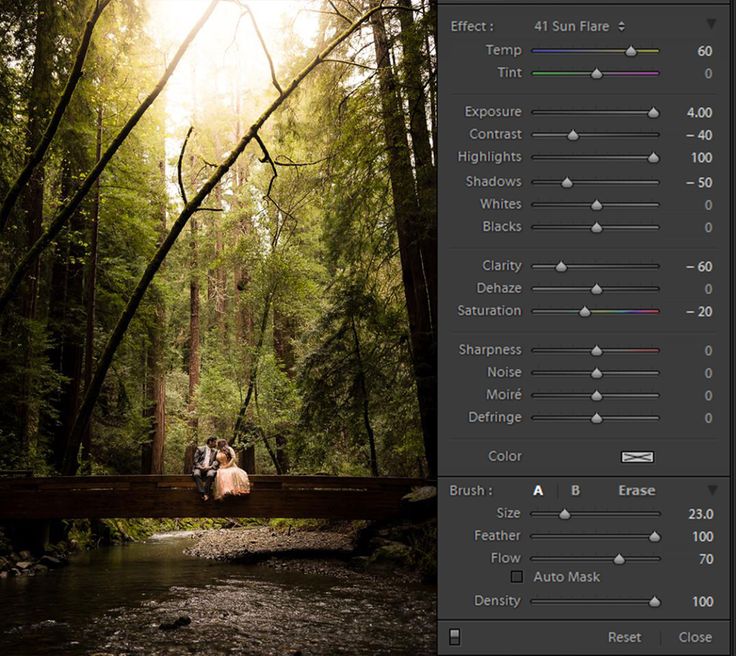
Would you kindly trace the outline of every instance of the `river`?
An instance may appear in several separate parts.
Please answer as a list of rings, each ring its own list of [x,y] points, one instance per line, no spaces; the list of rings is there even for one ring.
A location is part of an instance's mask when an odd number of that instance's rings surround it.
[[[179,535],[158,536],[144,543],[104,548],[75,556],[70,566],[43,576],[0,579],[0,651],[6,656],[86,655],[111,656],[142,654],[149,656],[201,654],[219,655],[362,655],[421,656],[435,653],[435,591],[432,587],[410,584],[391,577],[371,578],[339,568],[328,574],[309,574],[254,564],[231,564],[194,558],[182,553],[190,539]],[[167,631],[158,628],[163,621],[181,614],[191,617],[191,625]]]

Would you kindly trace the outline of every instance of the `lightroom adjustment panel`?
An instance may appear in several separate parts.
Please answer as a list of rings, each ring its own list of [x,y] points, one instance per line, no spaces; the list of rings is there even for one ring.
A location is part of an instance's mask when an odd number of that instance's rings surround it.
[[[444,2],[438,5],[439,65],[439,549],[438,650],[440,654],[733,654],[732,488],[733,458],[732,319],[733,223],[732,3],[560,3]]]

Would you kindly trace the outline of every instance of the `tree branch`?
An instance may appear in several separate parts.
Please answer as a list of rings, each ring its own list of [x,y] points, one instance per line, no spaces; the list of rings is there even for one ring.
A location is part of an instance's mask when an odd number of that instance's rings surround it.
[[[187,205],[187,198],[183,180],[182,170],[183,160],[187,144],[194,128],[190,126],[187,132],[180,151],[177,166],[177,172],[179,188],[182,200],[185,206]]]
[[[183,202],[186,207],[188,200],[187,199],[183,181],[182,168],[183,159],[188,140],[193,130],[193,126],[191,126],[188,131],[182,146],[177,164],[178,182]],[[224,212],[223,208],[198,207],[195,212],[205,211],[218,212]],[[195,176],[195,180],[201,174],[205,167],[202,167]],[[219,165],[209,163],[204,160],[207,165],[215,168]]]
[[[328,4],[331,6],[334,11],[335,14],[350,24],[351,23],[350,19],[341,12],[340,12],[336,6],[332,1],[333,0],[328,0]]]
[[[261,33],[252,10],[248,6],[248,11],[251,21],[260,42],[269,65],[272,81],[273,84],[280,94],[284,93],[276,77],[275,71],[272,59]]]
[[[301,167],[312,166],[329,160],[332,156],[328,156],[315,161],[307,162],[295,162],[285,155],[277,156],[277,159],[273,162],[275,166],[292,167]],[[288,160],[288,162],[283,162],[279,161],[279,158],[283,158]]]
[[[266,198],[270,198],[271,193],[274,181],[278,177],[278,173],[274,163],[265,145],[260,136],[256,133],[254,138],[260,146],[264,156],[260,161],[263,163],[269,162],[272,170],[272,176],[269,182],[267,193],[265,195]]]
[[[353,61],[341,59],[331,59],[324,60],[330,62],[346,64],[359,67],[373,71],[377,70],[376,68]]]
[[[74,91],[83,74],[83,67],[91,40],[92,33],[101,14],[112,0],[98,0],[86,23],[80,44],[77,51],[75,61],[61,96],[58,101],[48,125],[40,141],[34,149],[24,167],[8,192],[0,208],[0,234],[5,228],[15,203],[30,179],[35,169],[42,161],[57,131],[63,116],[71,100]]]
[[[16,267],[0,297],[0,316],[4,312],[10,299],[21,284],[24,276],[40,253],[49,246],[81,203],[109,162],[150,106],[160,94],[196,35],[207,21],[220,0],[211,0],[210,4],[182,43],[157,84],[116,136],[100,159],[73,196],[57,213],[51,221],[47,229],[24,255]]]

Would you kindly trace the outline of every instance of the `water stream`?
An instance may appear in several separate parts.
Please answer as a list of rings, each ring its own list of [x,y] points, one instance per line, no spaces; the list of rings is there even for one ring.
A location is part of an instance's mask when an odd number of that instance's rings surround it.
[[[361,574],[311,574],[270,568],[263,565],[230,564],[193,558],[182,554],[190,539],[179,535],[149,540],[145,543],[100,549],[77,556],[70,567],[42,576],[0,580],[0,651],[7,656],[77,655],[114,656],[141,654],[148,656],[200,654],[218,655],[283,655],[300,653],[304,656],[341,654],[362,655],[421,656],[435,653],[435,590],[427,586],[414,585],[388,577],[370,580]],[[191,617],[190,625],[168,631],[158,628],[163,621],[181,615]]]

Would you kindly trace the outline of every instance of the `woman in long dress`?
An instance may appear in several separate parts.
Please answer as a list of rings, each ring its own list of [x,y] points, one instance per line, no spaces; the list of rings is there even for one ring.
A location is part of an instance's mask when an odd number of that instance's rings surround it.
[[[214,499],[221,500],[227,496],[231,496],[249,494],[251,490],[250,482],[246,471],[238,467],[235,453],[233,449],[228,445],[226,441],[221,439],[217,442],[218,451],[216,457],[219,463],[214,485]]]

